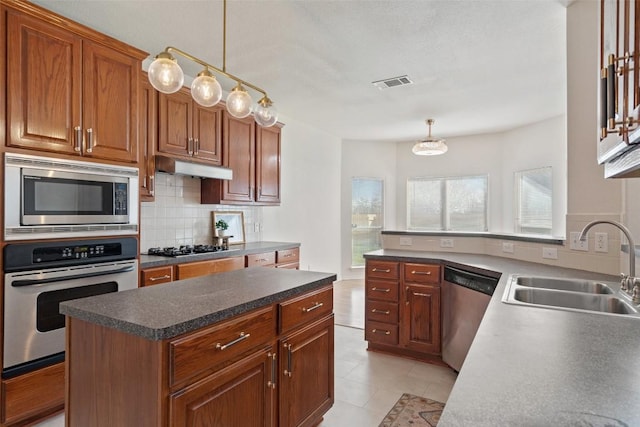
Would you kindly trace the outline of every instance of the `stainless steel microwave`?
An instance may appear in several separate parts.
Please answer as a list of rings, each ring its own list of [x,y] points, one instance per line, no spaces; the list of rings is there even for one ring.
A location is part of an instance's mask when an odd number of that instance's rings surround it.
[[[4,230],[5,240],[15,240],[134,234],[138,232],[138,207],[139,181],[137,168],[10,153],[5,153],[5,195]]]

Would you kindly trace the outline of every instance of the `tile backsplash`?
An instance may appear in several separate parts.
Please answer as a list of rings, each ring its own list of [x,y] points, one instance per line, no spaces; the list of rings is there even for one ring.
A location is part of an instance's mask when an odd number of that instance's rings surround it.
[[[200,179],[157,172],[156,177],[155,202],[143,202],[141,210],[141,252],[145,253],[150,247],[167,247],[183,245],[212,244],[213,230],[212,211],[242,211],[244,216],[245,242],[251,242],[260,241],[262,233],[262,208],[258,207],[200,204]]]

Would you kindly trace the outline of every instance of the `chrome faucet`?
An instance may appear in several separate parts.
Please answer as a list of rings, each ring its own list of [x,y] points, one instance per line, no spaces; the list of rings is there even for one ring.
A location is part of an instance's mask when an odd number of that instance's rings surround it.
[[[585,242],[589,229],[598,224],[609,224],[618,228],[623,232],[627,239],[629,244],[629,275],[627,276],[621,273],[621,290],[625,291],[632,296],[632,300],[634,304],[640,304],[640,278],[635,277],[635,244],[630,231],[627,227],[620,223],[615,221],[601,220],[596,220],[589,223],[582,229],[579,239],[580,240]]]

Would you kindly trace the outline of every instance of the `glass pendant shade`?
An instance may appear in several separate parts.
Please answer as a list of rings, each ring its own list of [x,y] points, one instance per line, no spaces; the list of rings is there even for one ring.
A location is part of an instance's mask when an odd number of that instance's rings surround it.
[[[222,96],[222,89],[219,83],[209,70],[203,70],[193,81],[191,87],[191,93],[194,100],[199,104],[206,107],[210,107],[216,105],[220,100]]]
[[[415,155],[427,156],[440,155],[446,153],[448,149],[444,139],[435,138],[431,136],[431,127],[435,121],[432,119],[427,119],[426,123],[428,126],[428,134],[427,138],[423,140],[418,142],[413,146],[412,151]]]
[[[151,84],[154,88],[163,93],[168,94],[175,93],[183,86],[184,80],[184,74],[181,68],[175,59],[170,55],[166,53],[160,53],[148,68],[148,77]]]
[[[448,149],[447,145],[445,144],[443,140],[427,140],[416,143],[411,150],[414,154],[427,156],[434,155],[438,155],[446,153]]]
[[[271,101],[266,96],[257,103],[257,106],[254,112],[254,118],[257,124],[263,127],[270,127],[274,125],[277,121],[278,116],[277,109],[273,106]]]
[[[251,97],[241,84],[239,84],[231,91],[226,100],[226,106],[229,113],[236,118],[243,118],[248,116],[251,114],[253,107],[253,102]]]

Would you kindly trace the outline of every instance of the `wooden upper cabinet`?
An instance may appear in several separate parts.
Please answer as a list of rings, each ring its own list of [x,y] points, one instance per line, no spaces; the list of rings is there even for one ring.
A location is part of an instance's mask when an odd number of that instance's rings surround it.
[[[280,204],[280,183],[281,143],[280,139],[281,133],[281,128],[277,126],[266,128],[257,125],[256,142],[256,202]]]
[[[249,117],[242,119],[234,118],[224,111],[223,118],[223,164],[233,170],[233,179],[223,181],[223,200],[227,201],[246,202],[254,202],[255,168],[255,129],[256,125],[253,117]]]
[[[186,87],[173,94],[159,94],[159,123],[158,152],[172,156],[191,160],[195,160],[214,165],[220,165],[222,161],[221,152],[222,143],[221,134],[222,106],[204,107],[199,105],[192,99],[190,90]]]
[[[8,146],[73,154],[79,154],[76,150],[76,134],[73,127],[82,126],[82,39],[76,35],[32,17],[9,10],[7,17],[7,118],[9,133],[7,140]]]
[[[223,159],[222,165],[233,170],[233,180],[206,179],[202,181],[201,192],[201,202],[210,204],[267,205],[280,205],[281,130],[281,124],[266,129],[256,125],[253,116],[241,119],[235,118],[223,111],[222,141]]]
[[[65,22],[58,16],[50,21],[15,10],[7,9],[7,118],[10,131],[6,142],[8,146],[61,153],[136,164],[138,157],[137,132],[138,88],[142,59],[146,54],[129,47],[122,51],[110,45],[120,43],[96,33],[94,37],[105,43],[99,43],[85,37],[91,31],[72,22]],[[80,34],[66,28],[77,28],[86,34]]]

